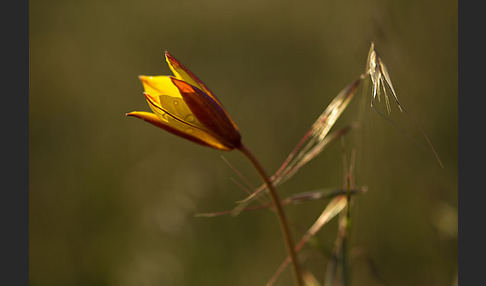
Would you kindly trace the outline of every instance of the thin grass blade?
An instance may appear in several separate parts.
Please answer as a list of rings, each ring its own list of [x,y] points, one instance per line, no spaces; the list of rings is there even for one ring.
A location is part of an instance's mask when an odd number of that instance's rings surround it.
[[[323,151],[328,144],[349,131],[351,126],[345,127],[333,135],[327,138],[328,133],[354,96],[360,83],[365,77],[361,76],[348,85],[333,99],[329,105],[313,124],[289,155],[281,166],[270,179],[273,185],[277,186],[283,183],[292,177],[299,169],[310,161]],[[235,216],[240,212],[262,192],[267,188],[263,185],[254,190],[252,194],[239,202],[234,211]]]
[[[366,68],[366,74],[369,74],[372,82],[372,94],[371,105],[372,109],[389,123],[395,127],[407,137],[420,147],[420,145],[408,133],[393,120],[378,110],[375,105],[375,100],[377,97],[380,102],[380,96],[383,92],[385,100],[385,103],[388,114],[392,113],[387,91],[390,92],[399,110],[407,115],[417,129],[425,140],[441,168],[444,168],[443,164],[429,138],[413,116],[402,106],[398,99],[389,74],[385,64],[375,49],[373,41],[369,50]]]
[[[293,195],[288,197],[281,200],[282,205],[295,205],[307,202],[332,198],[337,196],[350,195],[354,195],[367,192],[367,187],[363,187],[359,189],[344,190],[346,189],[335,189],[325,188],[312,191],[304,192]],[[233,214],[233,210],[224,210],[222,211],[199,213],[195,214],[195,217],[214,217]],[[273,204],[269,203],[263,203],[256,206],[248,206],[240,212],[260,210],[272,208]]]
[[[296,252],[299,252],[302,248],[309,240],[312,237],[327,223],[333,218],[337,215],[345,208],[347,203],[347,199],[345,195],[344,195],[333,198],[328,204],[319,217],[303,236],[300,241],[296,244],[295,249]],[[270,286],[274,284],[277,279],[280,275],[290,263],[290,257],[287,257],[280,266],[274,274],[266,284],[266,286]]]

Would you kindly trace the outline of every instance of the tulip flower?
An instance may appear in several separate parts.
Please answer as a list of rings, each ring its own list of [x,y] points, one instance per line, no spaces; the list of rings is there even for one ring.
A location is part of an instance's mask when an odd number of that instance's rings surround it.
[[[145,90],[144,95],[153,113],[136,111],[126,114],[143,120],[174,134],[199,144],[221,150],[229,151],[240,146],[241,142],[241,137],[237,127],[220,102],[204,84],[191,72],[167,52],[165,52],[165,58],[174,76],[139,76]]]
[[[292,262],[296,285],[302,285],[302,279],[287,221],[279,198],[266,172],[256,158],[242,142],[238,128],[214,94],[191,72],[167,52],[165,52],[166,60],[174,76],[139,76],[145,90],[144,95],[153,113],[138,111],[128,113],[125,115],[136,117],[176,135],[202,145],[225,151],[236,149],[242,152],[252,163],[266,185],[273,201],[276,213],[280,223],[286,248]]]

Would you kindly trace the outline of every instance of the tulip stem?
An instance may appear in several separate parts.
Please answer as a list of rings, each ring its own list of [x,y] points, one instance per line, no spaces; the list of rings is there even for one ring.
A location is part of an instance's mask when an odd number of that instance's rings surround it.
[[[294,245],[290,233],[288,224],[281,202],[273,185],[270,181],[268,175],[254,155],[250,151],[246,146],[242,143],[238,148],[251,162],[258,172],[268,189],[275,207],[276,213],[278,217],[280,224],[287,252],[291,260],[293,268],[295,283],[295,285],[302,286],[302,280],[299,263],[296,258],[296,254],[294,250]]]

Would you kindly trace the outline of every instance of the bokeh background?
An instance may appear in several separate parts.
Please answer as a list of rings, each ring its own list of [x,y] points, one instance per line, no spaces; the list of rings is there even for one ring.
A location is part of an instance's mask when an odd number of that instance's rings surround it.
[[[29,219],[30,285],[263,285],[286,256],[276,217],[269,211],[248,212],[236,217],[194,218],[195,213],[231,209],[246,193],[231,180],[237,176],[221,157],[227,160],[256,186],[261,182],[246,159],[237,152],[223,152],[202,147],[172,135],[134,118],[125,117],[126,112],[148,110],[137,75],[171,74],[162,56],[166,49],[210,86],[239,126],[244,140],[270,174],[276,170],[313,122],[340,90],[364,71],[369,47],[372,40],[388,68],[399,99],[427,134],[444,164],[441,169],[420,133],[410,120],[401,120],[396,110],[390,116],[402,124],[410,124],[411,136],[406,136],[368,108],[369,90],[363,88],[337,123],[337,127],[357,120],[362,123],[362,132],[350,133],[341,144],[333,144],[278,190],[284,196],[321,188],[341,188],[343,184],[343,155],[349,159],[355,146],[360,158],[356,169],[357,185],[368,187],[368,192],[355,197],[352,215],[351,246],[354,250],[351,259],[353,285],[455,285],[457,266],[457,178],[458,168],[457,69],[458,35],[457,1],[231,1],[211,0],[203,1],[70,1],[30,0],[29,17],[29,173],[30,184]],[[327,200],[286,207],[296,239],[321,214]],[[307,246],[300,257],[319,280],[323,280],[328,258],[324,252]],[[337,224],[333,221],[317,234],[320,245],[328,249],[333,247]],[[276,285],[292,285],[291,273],[287,269]],[[364,107],[366,116],[358,118],[357,111]]]

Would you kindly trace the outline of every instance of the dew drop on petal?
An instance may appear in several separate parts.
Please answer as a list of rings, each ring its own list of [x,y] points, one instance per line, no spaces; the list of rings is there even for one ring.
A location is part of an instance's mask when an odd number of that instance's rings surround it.
[[[190,115],[186,115],[184,119],[184,121],[189,122],[193,122],[195,118],[194,117],[192,114],[188,114]]]
[[[162,115],[162,119],[163,118],[169,122],[173,120],[173,118],[166,113],[163,113]]]

